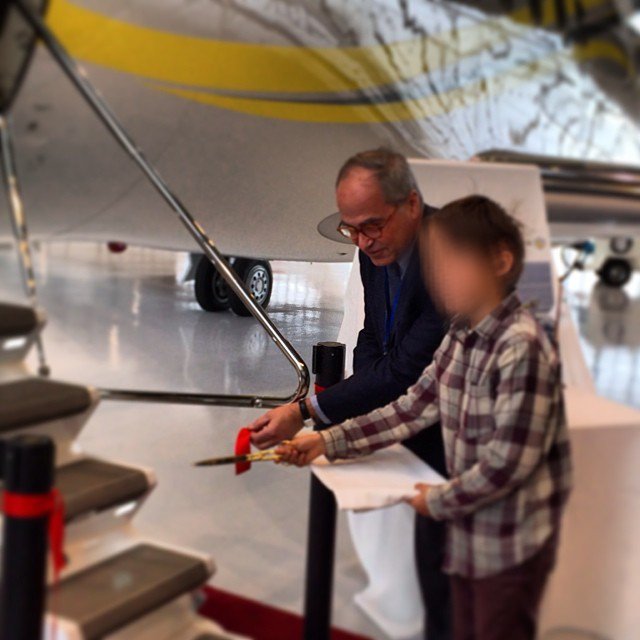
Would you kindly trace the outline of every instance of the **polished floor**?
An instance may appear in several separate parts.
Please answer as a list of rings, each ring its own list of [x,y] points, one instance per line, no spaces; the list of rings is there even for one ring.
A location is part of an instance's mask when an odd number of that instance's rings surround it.
[[[54,377],[89,383],[101,387],[126,387],[236,393],[289,393],[295,382],[292,370],[253,319],[201,312],[193,300],[192,285],[179,283],[176,276],[184,267],[182,255],[144,249],[130,249],[120,256],[109,253],[103,245],[55,244],[39,248],[36,262],[42,304],[49,316],[45,345]],[[103,402],[80,439],[85,449],[102,456],[151,466],[157,473],[160,484],[136,519],[140,528],[155,537],[212,553],[219,568],[213,582],[219,587],[295,611],[301,610],[308,493],[308,472],[257,464],[251,472],[236,478],[230,468],[194,469],[191,462],[204,456],[229,453],[238,427],[259,414],[252,410]],[[567,282],[567,297],[578,322],[585,355],[600,391],[613,399],[640,407],[640,277],[636,276],[623,292],[594,287],[594,274],[577,272]],[[341,321],[344,289],[349,265],[274,263],[276,285],[270,310],[276,324],[309,361],[312,343],[335,338]],[[335,601],[335,623],[377,639],[382,637],[352,603],[353,594],[365,586],[365,577],[357,561],[342,518],[339,529]],[[13,249],[0,249],[0,299],[22,299]]]
[[[184,258],[172,253],[133,248],[120,255],[111,254],[104,246],[76,244],[44,245],[35,255],[42,304],[49,317],[44,339],[53,377],[112,388],[116,387],[242,393],[289,394],[295,387],[295,373],[253,319],[201,312],[193,300],[193,286],[177,284],[175,275],[182,271]],[[259,416],[256,410],[103,402],[81,435],[80,443],[86,450],[106,458],[145,465],[156,470],[159,485],[136,518],[137,527],[149,536],[211,553],[219,567],[212,583],[221,588],[297,612],[302,606],[308,499],[308,471],[256,464],[251,472],[236,478],[231,467],[195,470],[190,463],[203,457],[231,453],[238,427]],[[335,338],[342,318],[342,300],[349,264],[315,265],[296,263],[274,263],[276,287],[272,298],[271,317],[309,363],[314,342]],[[335,601],[335,624],[377,638],[383,638],[352,603],[352,596],[365,586],[365,577],[354,554],[343,518],[339,530]],[[20,282],[13,249],[0,249],[0,299],[21,300]]]

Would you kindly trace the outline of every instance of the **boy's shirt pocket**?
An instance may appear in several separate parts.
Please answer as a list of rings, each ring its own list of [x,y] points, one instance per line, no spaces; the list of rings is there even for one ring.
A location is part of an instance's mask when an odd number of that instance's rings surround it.
[[[491,380],[491,376],[485,372],[476,379],[471,375],[464,392],[463,412],[460,423],[460,435],[465,441],[481,445],[487,443],[493,436],[495,429],[494,409],[495,401],[495,394]]]

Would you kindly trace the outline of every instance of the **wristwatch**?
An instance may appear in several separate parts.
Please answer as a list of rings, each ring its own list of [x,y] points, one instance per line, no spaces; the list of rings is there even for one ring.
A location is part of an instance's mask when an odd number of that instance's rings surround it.
[[[313,419],[308,407],[306,403],[306,399],[302,398],[298,403],[299,408],[304,422],[308,421]]]

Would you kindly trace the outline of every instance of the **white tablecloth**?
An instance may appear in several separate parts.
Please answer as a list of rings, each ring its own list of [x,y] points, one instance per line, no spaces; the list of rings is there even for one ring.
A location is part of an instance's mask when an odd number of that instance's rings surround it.
[[[376,511],[360,512],[349,511],[347,515],[353,543],[363,568],[368,577],[368,586],[355,597],[355,602],[368,617],[392,640],[417,640],[422,637],[424,613],[416,571],[414,543],[414,512],[407,504],[399,504]],[[358,332],[364,324],[364,300],[356,253],[345,296],[345,313],[338,339],[347,345],[346,374],[352,373],[352,351],[356,341]]]

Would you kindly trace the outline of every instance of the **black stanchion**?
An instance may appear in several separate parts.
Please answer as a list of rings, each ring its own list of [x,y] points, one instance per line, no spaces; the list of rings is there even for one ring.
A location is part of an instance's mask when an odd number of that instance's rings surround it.
[[[3,501],[4,523],[2,558],[2,586],[0,594],[0,639],[5,640],[39,640],[42,636],[45,601],[50,499],[54,475],[54,445],[49,438],[42,436],[20,436],[5,442],[3,463],[4,493]]]
[[[334,495],[312,474],[310,496],[304,612],[304,640],[330,640],[331,612],[335,547],[336,505]],[[313,355],[313,372],[316,376],[315,383],[317,392],[341,381],[344,377],[345,345],[337,342],[321,342],[314,346]]]

